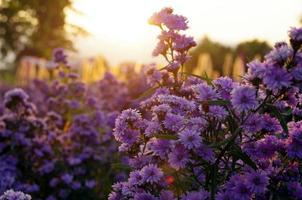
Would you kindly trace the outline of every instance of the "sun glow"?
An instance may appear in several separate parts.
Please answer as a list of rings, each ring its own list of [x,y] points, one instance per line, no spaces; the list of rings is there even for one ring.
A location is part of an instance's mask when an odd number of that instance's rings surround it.
[[[174,8],[176,12],[189,18],[189,29],[188,34],[194,36],[197,41],[205,35],[209,35],[213,39],[228,44],[234,44],[244,40],[256,38],[267,40],[272,43],[288,37],[286,31],[291,26],[296,26],[298,23],[298,17],[302,14],[300,9],[302,5],[301,0],[292,0],[292,3],[282,0],[256,0],[252,1],[248,0],[231,0],[227,1],[213,0],[106,0],[74,0],[74,8],[84,14],[78,14],[71,11],[67,12],[68,21],[78,25],[89,31],[92,35],[87,38],[79,39],[76,43],[81,54],[88,55],[103,54],[112,63],[117,63],[126,60],[135,60],[141,62],[147,62],[152,61],[151,52],[155,45],[158,30],[147,23],[148,19],[154,12],[159,10],[164,7],[169,6]]]

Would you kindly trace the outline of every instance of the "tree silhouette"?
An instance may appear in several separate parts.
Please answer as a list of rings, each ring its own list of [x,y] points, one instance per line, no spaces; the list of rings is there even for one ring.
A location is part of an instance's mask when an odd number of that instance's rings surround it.
[[[0,50],[2,58],[10,54],[14,54],[17,60],[24,55],[33,55],[48,58],[50,57],[52,49],[58,47],[63,47],[69,49],[74,49],[69,35],[66,30],[66,26],[75,33],[84,33],[84,30],[76,26],[67,24],[66,22],[65,9],[67,8],[71,8],[72,4],[72,0],[53,0],[49,1],[41,0],[2,0],[0,3]]]

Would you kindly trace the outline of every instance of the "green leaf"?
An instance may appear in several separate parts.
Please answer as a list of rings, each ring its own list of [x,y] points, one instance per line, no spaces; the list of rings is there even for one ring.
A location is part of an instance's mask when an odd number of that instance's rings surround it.
[[[231,152],[233,156],[243,161],[243,162],[251,167],[256,170],[257,169],[257,165],[254,162],[246,153],[242,151],[240,147],[236,144],[234,144],[233,146],[232,144]]]
[[[271,104],[268,105],[268,106],[271,110],[273,115],[279,120],[280,124],[285,132],[288,133],[288,129],[287,124],[283,116],[280,112],[277,107]]]
[[[179,138],[175,135],[161,134],[155,134],[154,137],[161,139],[173,140],[177,140]]]
[[[131,170],[131,168],[127,165],[120,163],[112,163],[111,166],[112,169],[117,170]]]
[[[209,100],[211,101],[207,101],[205,102],[209,104],[207,105],[216,105],[225,106],[230,105],[230,101],[226,100]]]
[[[217,165],[213,165],[211,171],[211,187],[210,185],[211,189],[210,187],[211,195],[211,199],[214,199],[216,192],[217,187],[217,183],[218,167]]]
[[[148,89],[135,99],[136,100],[141,100],[149,96],[155,92],[159,87],[158,85],[157,87],[153,87]]]
[[[182,73],[184,74],[198,78],[203,80],[206,81],[208,85],[212,85],[213,87],[212,81],[214,80],[210,78],[209,78],[207,74],[206,73],[205,71],[203,76],[200,76],[198,75],[185,72]]]

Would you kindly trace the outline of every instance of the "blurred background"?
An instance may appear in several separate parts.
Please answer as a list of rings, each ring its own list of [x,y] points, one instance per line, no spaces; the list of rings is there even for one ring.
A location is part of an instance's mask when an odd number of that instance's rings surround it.
[[[226,1],[218,0],[114,0],[107,1],[100,0],[0,0],[0,84],[22,84],[35,78],[50,79],[53,66],[51,59],[53,49],[58,47],[68,50],[70,65],[78,70],[84,82],[92,82],[101,78],[106,71],[110,71],[122,79],[127,79],[129,73],[139,73],[143,65],[154,61],[160,66],[164,65],[164,60],[152,57],[151,53],[156,44],[156,38],[160,31],[154,27],[147,24],[148,18],[155,12],[166,6],[173,7],[176,13],[187,16],[190,28],[187,34],[194,36],[198,44],[191,52],[192,60],[185,66],[188,72],[200,75],[205,72],[212,77],[227,75],[237,79],[246,71],[245,64],[255,58],[261,59],[272,47],[275,42],[287,40],[287,31],[290,27],[302,25],[302,0],[230,0]]]

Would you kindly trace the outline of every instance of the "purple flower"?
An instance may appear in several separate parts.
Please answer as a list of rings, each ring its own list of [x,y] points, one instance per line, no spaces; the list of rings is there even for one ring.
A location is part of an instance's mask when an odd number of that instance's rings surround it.
[[[260,194],[264,193],[268,184],[268,178],[265,174],[257,172],[253,172],[248,174],[247,175],[247,185],[248,187],[253,193]]]
[[[67,64],[67,59],[66,59],[67,57],[65,53],[65,50],[62,48],[56,48],[58,49],[54,49],[53,54],[53,61],[57,63],[60,63]]]
[[[300,28],[292,27],[289,32],[289,36],[291,40],[292,40],[296,43],[300,44],[301,46],[302,42],[302,28]]]
[[[266,70],[266,63],[263,63],[258,60],[255,60],[247,64],[248,69],[247,76],[249,80],[252,80],[256,78],[263,78],[264,74]]]
[[[302,197],[302,187],[300,183],[298,182],[291,182],[287,184],[287,186],[288,190],[293,197],[295,197],[295,199],[301,199]]]
[[[269,61],[271,61],[275,63],[282,64],[290,58],[292,57],[293,51],[291,48],[290,49],[286,43],[282,43],[282,44],[278,46],[274,49],[268,54],[264,57]]]
[[[233,198],[237,200],[249,200],[251,197],[251,192],[246,183],[242,182],[243,181],[238,180],[235,185],[233,189],[232,194]]]
[[[142,178],[143,182],[153,183],[157,183],[162,179],[163,175],[163,174],[162,170],[157,167],[156,165],[150,164],[142,168],[141,173],[140,171]]]
[[[188,27],[187,22],[187,18],[183,16],[179,15],[171,14],[164,16],[163,21],[164,24],[168,29],[173,30],[186,30]]]
[[[161,191],[159,200],[175,200],[173,192],[166,190],[162,191]]]
[[[67,173],[66,173],[62,175],[61,178],[66,184],[70,184],[73,180],[73,176]]]
[[[231,98],[231,102],[234,108],[235,109],[241,112],[245,112],[256,107],[257,103],[256,97],[256,93],[255,89],[249,86],[239,86],[235,88],[234,88],[231,94],[232,100]]]
[[[164,8],[159,12],[157,12],[153,14],[149,20],[149,23],[153,25],[157,25],[158,26],[162,24],[167,16],[173,13],[173,9],[171,8]]]
[[[180,199],[182,200],[203,200],[208,199],[209,195],[207,192],[203,191],[192,191],[194,192],[190,192],[185,195]]]
[[[86,187],[91,189],[95,187],[96,185],[96,181],[94,180],[87,180],[86,179],[85,184]]]
[[[25,106],[29,98],[29,97],[25,92],[24,90],[19,88],[15,88],[5,93],[4,98],[4,102],[3,102],[5,107],[9,109],[13,109],[19,107],[20,105]]]
[[[297,158],[302,158],[302,129],[300,128],[291,128],[290,130],[289,137],[287,143],[287,153],[290,157]]]
[[[217,95],[213,89],[213,88],[208,85],[204,83],[200,83],[202,84],[198,84],[193,87],[193,89],[195,93],[198,100],[202,101],[211,100],[215,100],[217,97]]]
[[[231,96],[231,92],[235,84],[231,78],[227,77],[221,77],[213,81],[213,83],[220,97],[224,99],[228,99],[229,100]]]
[[[137,193],[139,194],[135,194],[134,199],[135,200],[157,200],[157,198],[152,195],[148,193]]]
[[[221,106],[210,106],[209,108],[209,112],[207,114],[211,117],[218,120],[224,120],[228,115],[227,111]]]
[[[264,114],[262,118],[261,125],[262,123],[262,129],[263,129],[268,132],[275,133],[281,132],[282,130],[282,128],[279,122],[276,118],[271,117],[267,114]]]
[[[263,125],[262,116],[258,114],[253,114],[249,116],[246,121],[243,125],[243,129],[248,133],[256,133],[260,131],[262,129]]]
[[[216,197],[217,200],[232,200],[233,198],[232,194],[229,192],[219,192]]]
[[[159,41],[157,44],[156,48],[153,50],[152,55],[155,57],[161,55],[165,55],[168,49],[168,45],[164,42],[163,41]]]
[[[155,138],[150,141],[149,140],[148,147],[149,149],[154,152],[154,154],[160,157],[161,159],[165,159],[166,155],[170,152],[170,148],[171,144],[170,140],[160,139],[155,139]]]
[[[165,118],[164,122],[163,123],[166,129],[168,129],[172,131],[177,131],[182,127],[184,123],[184,119],[183,116],[176,114],[168,113]]]
[[[113,133],[117,141],[131,145],[137,141],[140,133],[138,129],[141,125],[142,123],[142,119],[140,113],[137,111],[132,109],[128,109],[128,110],[123,111],[121,115],[117,118],[114,133]]]
[[[168,156],[168,161],[171,166],[172,167],[177,170],[178,170],[185,167],[188,162],[189,162],[188,153],[184,146],[182,145],[176,145],[174,149]]]
[[[32,199],[30,195],[24,194],[23,192],[11,190],[6,191],[1,197],[0,195],[0,200],[30,200]]]
[[[186,51],[192,47],[196,46],[196,44],[193,38],[194,37],[188,37],[184,35],[179,35],[175,38],[174,42],[174,46],[173,46],[175,50],[181,52]]]
[[[199,132],[198,132],[194,130],[189,129],[185,129],[179,133],[179,140],[186,148],[190,150],[190,149],[197,148],[201,145],[202,139]]]
[[[285,70],[281,68],[273,67],[269,67],[266,71],[266,72],[263,78],[263,82],[269,89],[274,90],[282,89],[284,87],[286,88],[290,86],[292,78],[291,74],[289,73]]]
[[[141,185],[143,181],[142,175],[141,174],[139,170],[135,170],[135,171],[130,172],[129,179],[128,178],[128,183],[131,185]]]

